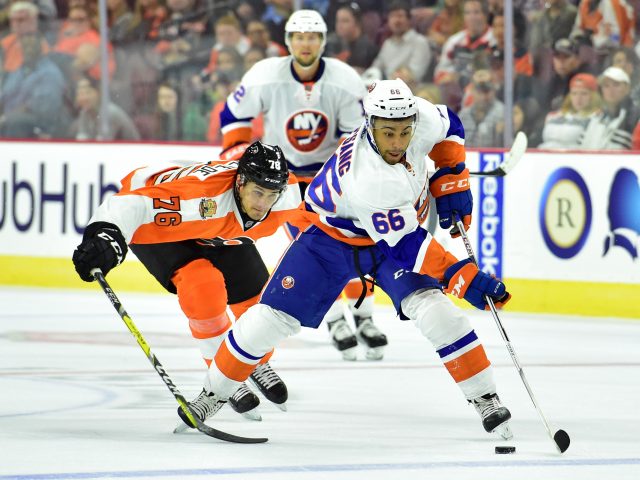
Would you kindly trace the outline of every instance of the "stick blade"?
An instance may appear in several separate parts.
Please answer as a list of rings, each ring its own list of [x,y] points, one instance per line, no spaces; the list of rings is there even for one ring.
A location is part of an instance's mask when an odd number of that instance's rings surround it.
[[[560,453],[564,453],[568,449],[570,445],[570,438],[566,431],[560,429],[554,434],[553,438]]]
[[[520,160],[526,151],[528,144],[528,139],[525,133],[520,130],[516,135],[514,141],[510,150],[506,156],[506,160],[500,166],[503,171],[505,175],[514,168],[514,167]]]

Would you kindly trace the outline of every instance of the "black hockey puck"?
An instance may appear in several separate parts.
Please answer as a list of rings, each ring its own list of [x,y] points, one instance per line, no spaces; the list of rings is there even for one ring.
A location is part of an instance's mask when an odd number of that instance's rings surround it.
[[[498,454],[508,454],[515,453],[517,447],[513,446],[496,446],[495,449],[495,453]]]

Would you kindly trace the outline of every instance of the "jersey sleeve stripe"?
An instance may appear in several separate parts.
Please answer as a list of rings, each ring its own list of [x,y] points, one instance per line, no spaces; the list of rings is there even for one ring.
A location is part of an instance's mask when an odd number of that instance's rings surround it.
[[[357,227],[354,222],[354,221],[337,217],[328,217],[328,216],[321,219],[329,225],[334,227],[342,231],[347,231],[357,236],[368,237],[368,233],[365,229]]]
[[[465,137],[464,132],[464,128],[461,121],[457,115],[447,106],[447,115],[449,122],[449,126],[446,135],[446,139],[457,139],[463,141]]]
[[[374,245],[373,240],[367,236],[366,238],[360,237],[354,237],[347,231],[341,231],[341,230],[322,223],[322,219],[314,215],[312,222],[317,227],[325,233],[335,239],[347,244],[357,246],[365,246]],[[350,234],[350,235],[346,235],[345,233]]]
[[[253,117],[237,118],[231,111],[229,107],[228,102],[226,102],[224,107],[220,114],[220,122],[221,128],[223,132],[230,126],[234,124],[241,123],[249,126]]]

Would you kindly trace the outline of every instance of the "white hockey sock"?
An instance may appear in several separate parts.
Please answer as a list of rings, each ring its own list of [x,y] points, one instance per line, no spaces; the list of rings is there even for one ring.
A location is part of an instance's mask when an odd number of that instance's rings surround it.
[[[371,317],[373,313],[374,303],[374,296],[370,295],[365,297],[361,305],[356,310],[355,305],[359,299],[347,299],[349,308],[353,315],[365,318]]]
[[[338,299],[336,302],[335,301],[325,315],[323,321],[328,323],[336,320],[344,316],[344,309],[342,300]]]
[[[482,350],[476,350],[477,355],[469,361],[471,368],[481,362],[476,361],[476,356],[486,360],[481,344],[475,335],[467,318],[461,309],[457,308],[439,289],[417,291],[403,299],[401,306],[404,313],[415,322],[416,326],[421,332],[433,345],[439,353],[455,380],[455,373],[450,368],[448,363],[457,359],[462,370],[466,368],[464,355],[478,347]],[[456,380],[458,385],[467,399],[472,399],[487,393],[492,393],[496,391],[492,367],[489,365],[469,377]]]
[[[228,376],[219,369],[215,360],[210,366],[205,384],[205,388],[225,398],[233,394],[240,383],[229,377],[239,378],[235,365],[238,365],[240,372],[247,365],[256,365],[264,355],[269,352],[284,339],[299,332],[301,327],[300,323],[292,316],[263,304],[256,304],[247,310],[245,314],[238,320],[224,340],[226,348],[232,356],[231,366],[221,368],[231,368]]]

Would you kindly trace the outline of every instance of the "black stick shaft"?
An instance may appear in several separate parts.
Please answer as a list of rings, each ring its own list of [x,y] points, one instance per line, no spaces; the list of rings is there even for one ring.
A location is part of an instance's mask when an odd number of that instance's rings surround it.
[[[554,442],[559,452],[562,453],[568,448],[569,442],[568,434],[561,429],[554,435],[548,422],[539,405],[527,380],[519,360],[500,319],[496,308],[492,298],[487,295],[484,295],[490,310],[508,351],[532,402],[542,421],[549,436]],[[454,217],[469,258],[477,267],[478,265],[471,243],[467,235],[462,222],[458,213],[454,212]]]

